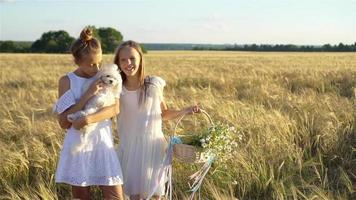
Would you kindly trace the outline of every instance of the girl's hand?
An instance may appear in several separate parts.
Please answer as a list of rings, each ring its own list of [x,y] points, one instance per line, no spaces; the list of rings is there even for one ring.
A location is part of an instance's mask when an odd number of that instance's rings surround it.
[[[103,88],[104,84],[99,78],[98,80],[97,80],[91,84],[87,91],[86,92],[86,96],[87,94],[89,98],[90,97],[94,96]]]
[[[73,129],[74,128],[76,129],[79,130],[88,124],[87,118],[86,117],[82,117],[72,122]]]
[[[184,109],[184,113],[186,114],[190,114],[201,113],[201,109],[200,109],[199,105],[193,105],[195,106],[191,106]]]

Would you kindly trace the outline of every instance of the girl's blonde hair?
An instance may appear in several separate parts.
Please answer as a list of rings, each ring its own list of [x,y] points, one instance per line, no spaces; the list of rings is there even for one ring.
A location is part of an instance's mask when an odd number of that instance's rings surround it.
[[[93,32],[91,28],[87,27],[82,30],[82,31],[79,38],[73,42],[72,46],[71,46],[70,50],[76,62],[80,60],[84,57],[90,54],[91,54],[101,53],[101,45],[99,40],[94,37],[93,36]]]
[[[121,50],[126,47],[130,47],[133,48],[139,53],[140,57],[139,68],[137,74],[138,72],[140,90],[139,101],[139,105],[144,105],[148,94],[147,93],[148,87],[150,83],[149,77],[145,77],[145,67],[144,63],[143,52],[141,47],[137,42],[130,40],[129,40],[120,44],[116,50],[114,58],[114,62],[121,70],[119,54]],[[120,72],[123,81],[124,83],[127,78],[123,71]]]

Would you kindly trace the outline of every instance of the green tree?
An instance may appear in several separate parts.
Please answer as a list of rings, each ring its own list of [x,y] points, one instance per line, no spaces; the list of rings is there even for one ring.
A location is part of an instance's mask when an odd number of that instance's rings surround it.
[[[147,54],[147,51],[145,46],[141,43],[140,46],[142,50],[143,53],[146,54]]]
[[[12,41],[0,41],[0,52],[14,52],[16,50],[16,46],[14,42]]]
[[[29,52],[30,46],[31,46],[31,42],[27,42],[9,41],[0,41],[0,52],[17,53],[24,53]]]
[[[74,38],[69,35],[66,31],[61,30],[59,31],[50,31],[42,34],[41,38],[33,43],[31,47],[31,51],[34,52],[57,53],[63,53],[68,52],[69,49],[71,45],[74,40]]]
[[[101,28],[97,29],[97,35],[99,36],[98,38],[101,42],[103,53],[113,53],[117,47],[122,41],[123,37],[121,33],[115,29],[110,27],[106,27],[108,28]]]

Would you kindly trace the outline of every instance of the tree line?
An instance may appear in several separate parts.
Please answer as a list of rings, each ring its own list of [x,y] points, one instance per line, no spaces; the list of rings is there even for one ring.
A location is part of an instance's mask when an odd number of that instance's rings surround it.
[[[144,52],[146,52],[145,46],[147,45],[147,49],[152,50],[207,50],[230,51],[265,51],[296,52],[356,52],[356,42],[350,45],[341,43],[334,45],[326,44],[321,46],[284,44],[269,45],[263,44],[258,45],[256,44],[245,45],[229,44],[224,45],[208,44],[149,44],[141,45]],[[70,36],[67,32],[63,30],[57,31],[50,31],[43,33],[41,37],[34,42],[3,41],[0,41],[0,52],[17,53],[68,53],[71,45],[75,38]],[[117,30],[111,27],[97,28],[94,26],[90,26],[93,30],[94,36],[100,40],[102,45],[103,53],[113,53],[115,49],[123,40],[123,35]]]
[[[341,43],[337,45],[333,45],[327,44],[321,46],[305,45],[299,45],[301,46],[291,44],[283,45],[284,44],[271,45],[267,45],[263,44],[259,45],[255,44],[247,45],[227,45],[223,48],[219,47],[218,48],[212,47],[200,46],[196,46],[192,49],[195,50],[206,50],[239,51],[260,51],[269,52],[267,51],[276,52],[330,52],[356,52],[356,42],[353,44],[349,45]]]
[[[69,53],[70,46],[75,40],[75,38],[70,36],[67,32],[63,30],[57,31],[50,31],[43,33],[39,39],[34,42],[26,42],[4,41],[0,41],[0,52],[17,53]],[[93,29],[94,37],[100,40],[102,47],[104,53],[110,53],[114,52],[117,46],[122,42],[123,38],[122,34],[117,30],[113,28],[109,27],[103,28],[97,28],[94,26],[89,26]]]

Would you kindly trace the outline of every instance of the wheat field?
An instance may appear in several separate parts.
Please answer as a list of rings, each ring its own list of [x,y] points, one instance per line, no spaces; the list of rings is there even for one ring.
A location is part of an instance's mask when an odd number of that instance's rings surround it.
[[[146,73],[160,76],[168,82],[165,91],[165,100],[169,108],[178,109],[199,102],[213,119],[233,125],[243,137],[239,144],[237,153],[224,170],[219,166],[214,166],[205,179],[201,192],[202,199],[356,199],[356,53],[270,53],[175,51],[160,52],[151,50],[145,55]],[[71,56],[55,54],[0,54],[0,199],[71,199],[69,186],[55,183],[54,174],[65,131],[61,130],[52,111],[52,106],[57,98],[58,77],[75,69]],[[174,199],[185,199],[189,198],[188,185],[188,176],[197,170],[199,166],[174,161],[173,172]],[[193,115],[185,118],[178,131],[197,132],[206,126],[205,117]],[[167,136],[172,133],[176,121],[164,122],[164,131]],[[93,199],[102,199],[101,191],[94,187],[92,191]],[[104,63],[111,63],[114,55],[104,55]],[[119,136],[115,134],[115,141],[118,145]]]

